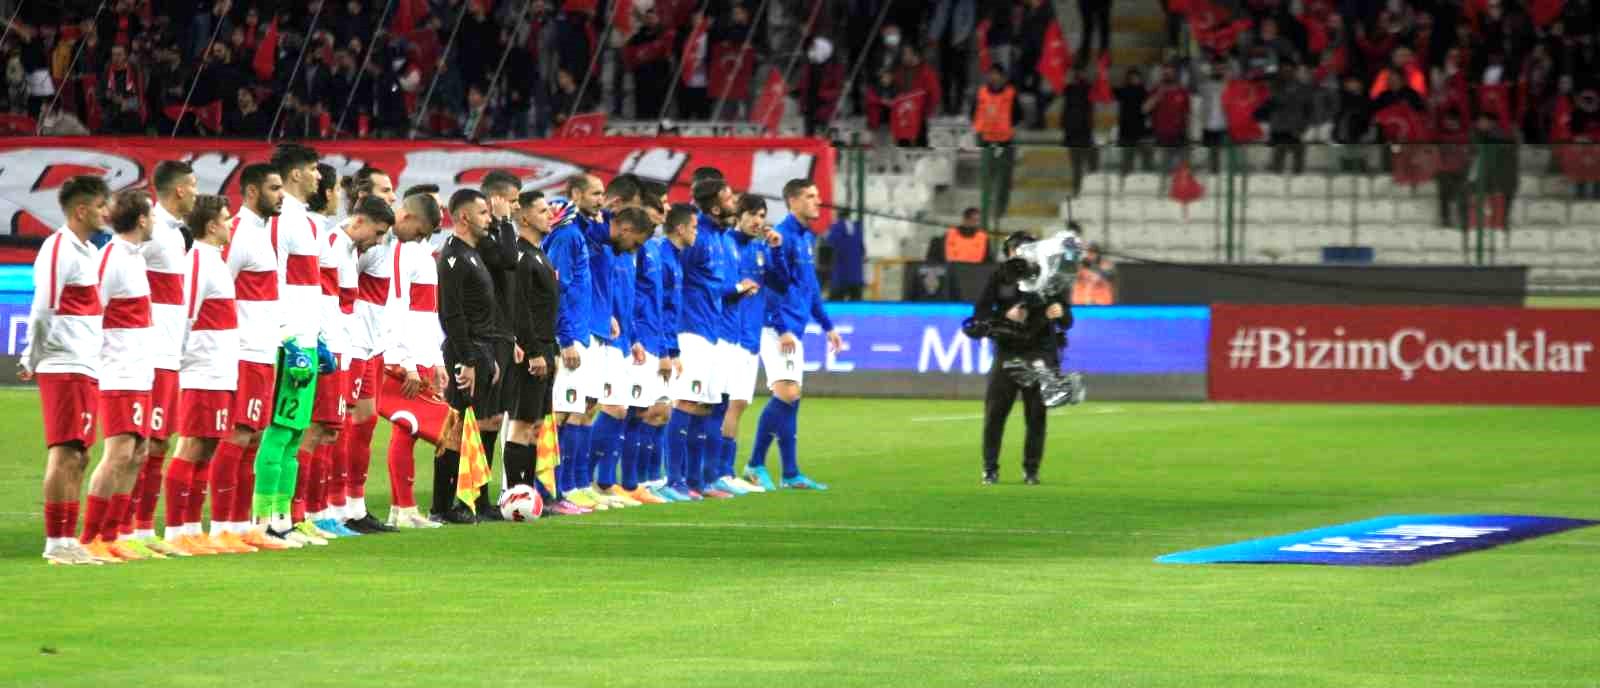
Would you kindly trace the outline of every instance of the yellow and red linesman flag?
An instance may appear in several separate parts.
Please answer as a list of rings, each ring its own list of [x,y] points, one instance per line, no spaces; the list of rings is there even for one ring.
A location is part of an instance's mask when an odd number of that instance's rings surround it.
[[[462,424],[462,437],[457,482],[456,497],[475,513],[477,495],[482,487],[488,484],[490,477],[485,451],[480,437],[478,424],[473,410],[469,407],[465,412]]]
[[[540,425],[535,441],[536,447],[536,477],[551,495],[556,495],[555,469],[560,463],[560,456],[556,421],[552,415],[547,415]]]

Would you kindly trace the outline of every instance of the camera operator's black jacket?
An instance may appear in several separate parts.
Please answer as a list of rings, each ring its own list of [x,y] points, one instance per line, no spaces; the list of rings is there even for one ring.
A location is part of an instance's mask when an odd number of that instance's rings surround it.
[[[997,356],[1046,356],[1053,360],[1065,341],[1065,333],[1073,324],[1070,300],[1066,294],[1047,299],[1038,294],[1024,292],[1019,289],[1016,275],[1002,264],[990,277],[982,293],[974,304],[974,318],[994,324],[992,336],[997,346]],[[1027,311],[1028,317],[1024,323],[1015,323],[1005,318],[1005,313],[1020,302]],[[1052,303],[1062,304],[1064,312],[1062,318],[1053,320],[1045,317],[1046,308]]]

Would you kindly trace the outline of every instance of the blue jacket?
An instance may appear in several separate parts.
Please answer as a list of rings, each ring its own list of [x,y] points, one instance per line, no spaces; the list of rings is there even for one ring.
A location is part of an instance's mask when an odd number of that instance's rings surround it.
[[[589,314],[592,288],[588,243],[576,224],[569,224],[555,229],[545,237],[542,247],[556,272],[561,291],[556,332],[558,344],[563,348],[579,343],[586,345],[589,341]]]
[[[611,296],[611,260],[612,256],[609,221],[604,215],[598,220],[588,218],[580,214],[573,223],[579,227],[587,241],[591,280],[591,298],[588,304],[588,324],[590,334],[599,340],[610,343],[610,324],[612,315]]]
[[[863,263],[865,258],[864,238],[861,223],[852,221],[839,220],[830,227],[827,240],[832,250],[833,268],[830,279],[833,285],[851,287],[864,285]]]
[[[634,278],[634,306],[631,316],[633,341],[641,345],[648,354],[660,357],[665,355],[666,347],[662,316],[662,269],[660,251],[660,239],[650,239],[636,253],[636,268]]]
[[[734,229],[720,226],[717,232],[722,243],[719,266],[724,288],[722,317],[716,330],[718,340],[737,343],[740,331],[739,312],[739,305],[743,297],[736,288],[742,278],[740,270],[741,258],[741,246],[736,237],[739,233]]]
[[[724,295],[733,285],[723,285],[724,275],[722,269],[725,246],[719,227],[704,214],[698,218],[699,228],[695,242],[680,253],[682,276],[682,305],[679,322],[679,332],[697,335],[713,343],[717,340],[722,329]]]
[[[817,321],[824,331],[830,331],[834,328],[823,307],[821,288],[816,275],[815,258],[815,236],[791,214],[775,228],[784,236],[782,250],[785,254],[785,261],[791,273],[789,289],[784,293],[774,292],[768,296],[767,324],[780,334],[791,333],[797,336],[803,335],[806,325],[812,320]]]
[[[616,318],[619,328],[619,335],[612,345],[626,352],[630,350],[635,340],[634,314],[637,265],[637,252],[617,253],[613,251],[611,258],[612,275],[610,280],[611,292],[610,300],[612,317]]]
[[[680,250],[668,239],[662,237],[652,240],[652,243],[659,242],[658,253],[661,269],[661,329],[666,355],[676,358],[679,354],[677,337],[683,300],[683,272],[680,260]]]
[[[732,232],[739,254],[737,281],[748,279],[761,285],[761,292],[754,296],[741,299],[734,308],[737,314],[737,330],[734,342],[751,353],[759,353],[761,334],[765,322],[768,294],[786,292],[792,275],[782,251],[772,249],[762,239],[749,237],[741,232]]]

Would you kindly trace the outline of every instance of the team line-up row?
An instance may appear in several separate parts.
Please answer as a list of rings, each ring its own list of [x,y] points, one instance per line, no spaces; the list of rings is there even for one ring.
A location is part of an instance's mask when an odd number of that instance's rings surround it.
[[[811,229],[822,208],[816,185],[798,178],[783,188],[788,217],[775,227],[767,224],[765,198],[736,194],[717,169],[694,171],[691,203],[670,204],[667,184],[630,176],[574,176],[558,197],[524,189],[515,174],[497,170],[445,200],[428,184],[397,193],[388,174],[370,166],[343,180],[307,145],[282,144],[268,161],[241,169],[237,210],[224,197],[199,194],[193,168],[176,160],[157,165],[146,188],[113,193],[99,176],[74,176],[58,192],[66,223],[42,243],[34,265],[35,289],[19,376],[39,384],[48,453],[44,483],[45,559],[53,564],[93,564],[322,545],[333,538],[501,518],[485,487],[460,489],[463,415],[470,408],[489,458],[503,439],[503,499],[530,500],[506,513],[577,515],[603,509],[740,496],[779,488],[827,489],[799,471],[795,441],[803,371],[802,331],[815,320],[834,349],[844,346],[822,308]],[[386,523],[368,513],[364,496],[377,417],[393,422],[387,454],[392,505]],[[761,411],[746,467],[736,471],[737,428],[754,395],[759,368],[773,396]],[[431,510],[424,516],[415,504],[413,452],[418,438],[436,446]],[[80,497],[97,426],[105,438],[102,456]],[[771,444],[777,443],[783,470],[776,483],[764,465]],[[154,514],[164,495],[164,532],[157,537]],[[104,226],[114,235],[102,248],[90,241]],[[201,521],[209,493],[211,528]]]

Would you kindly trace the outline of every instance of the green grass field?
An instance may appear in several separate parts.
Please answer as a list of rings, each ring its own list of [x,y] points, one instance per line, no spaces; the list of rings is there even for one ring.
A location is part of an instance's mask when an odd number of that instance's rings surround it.
[[[0,428],[7,445],[0,516],[0,685],[89,686],[784,686],[1539,686],[1600,686],[1599,529],[1587,529],[1405,568],[1157,565],[1152,558],[1165,553],[1394,513],[1511,513],[1600,518],[1600,413],[1572,409],[1094,403],[1054,414],[1043,487],[1023,487],[1013,442],[1000,487],[978,486],[976,402],[810,400],[803,413],[801,447],[810,473],[834,485],[829,493],[781,493],[723,502],[651,507],[528,524],[498,524],[342,540],[325,549],[95,567],[48,567],[39,559],[41,450],[33,392],[0,390]],[[382,515],[387,489],[380,455],[371,480]]]

